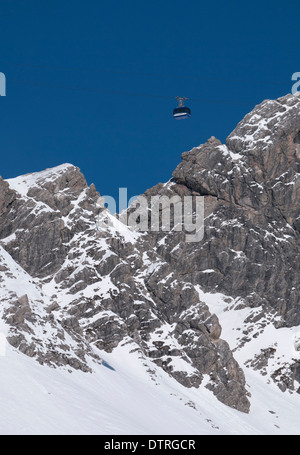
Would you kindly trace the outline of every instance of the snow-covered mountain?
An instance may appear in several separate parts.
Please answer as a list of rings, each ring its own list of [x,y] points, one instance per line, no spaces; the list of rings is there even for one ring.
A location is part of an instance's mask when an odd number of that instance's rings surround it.
[[[224,144],[214,138],[184,154],[170,181],[148,190],[143,196],[150,204],[152,196],[169,197],[203,196],[205,212],[204,239],[187,243],[185,231],[178,230],[139,232],[124,224],[106,210],[99,210],[99,194],[93,185],[88,186],[79,169],[70,164],[0,182],[0,366],[0,396],[1,400],[0,433],[199,434],[299,434],[298,420],[300,416],[300,356],[297,341],[300,336],[299,284],[300,184],[300,96],[288,95],[277,100],[264,101],[242,120]]]

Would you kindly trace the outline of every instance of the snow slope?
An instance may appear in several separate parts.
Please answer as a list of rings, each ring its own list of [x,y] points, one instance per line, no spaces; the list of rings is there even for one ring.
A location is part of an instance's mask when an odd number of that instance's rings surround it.
[[[206,388],[194,389],[186,389],[160,369],[150,376],[147,370],[153,367],[148,360],[139,358],[140,354],[129,355],[129,348],[125,345],[116,349],[112,354],[100,353],[106,361],[114,370],[99,365],[94,368],[94,373],[88,374],[78,371],[69,372],[61,369],[54,369],[41,365],[7,345],[6,356],[0,357],[0,400],[1,404],[0,423],[0,434],[85,434],[120,435],[140,434],[147,435],[165,435],[258,434],[300,434],[299,422],[300,414],[300,397],[281,393],[277,387],[271,384],[267,387],[261,375],[249,372],[247,379],[252,396],[252,409],[248,416],[221,404]]]

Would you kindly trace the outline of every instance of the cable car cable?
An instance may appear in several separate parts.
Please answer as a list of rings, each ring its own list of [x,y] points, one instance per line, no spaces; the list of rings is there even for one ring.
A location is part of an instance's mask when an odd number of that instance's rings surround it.
[[[97,88],[91,87],[75,86],[47,83],[36,81],[28,81],[22,80],[10,79],[11,84],[21,85],[37,87],[45,87],[49,88],[76,91],[114,95],[131,96],[147,97],[161,99],[165,99],[174,100],[174,96],[160,95],[146,93],[134,92],[130,92],[115,90],[105,90]],[[249,103],[234,102],[225,100],[215,99],[211,99],[189,98],[189,100],[202,103],[212,103],[233,105],[240,106],[248,106],[249,108]]]
[[[205,77],[197,75],[193,76],[182,75],[171,73],[153,73],[141,72],[118,70],[114,70],[102,68],[94,68],[72,67],[62,67],[57,65],[43,64],[39,64],[17,63],[1,61],[1,64],[19,67],[29,67],[37,69],[52,69],[62,71],[81,71],[93,73],[99,73],[118,74],[129,75],[157,77],[162,77],[186,79],[196,80],[219,81],[241,83],[247,84],[252,83],[258,85],[277,85],[281,86],[284,85],[284,82],[272,81],[268,80],[240,79],[235,79],[223,77],[219,77],[213,76]]]

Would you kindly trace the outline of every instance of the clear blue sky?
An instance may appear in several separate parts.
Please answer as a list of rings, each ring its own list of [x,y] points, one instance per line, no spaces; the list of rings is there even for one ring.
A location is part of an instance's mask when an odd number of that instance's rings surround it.
[[[299,26],[299,3],[295,1],[223,1],[205,2],[198,0],[108,0],[0,0],[0,71],[5,73],[7,80],[7,96],[0,98],[1,131],[0,138],[1,159],[0,174],[7,178],[69,162],[80,167],[89,184],[94,183],[101,194],[118,195],[118,187],[127,187],[129,197],[140,193],[161,181],[166,182],[180,160],[181,153],[204,142],[213,135],[223,141],[247,112],[264,99],[280,97],[291,91],[293,72],[300,71],[299,52],[300,39]],[[191,97],[192,118],[179,122],[171,118],[177,95]]]

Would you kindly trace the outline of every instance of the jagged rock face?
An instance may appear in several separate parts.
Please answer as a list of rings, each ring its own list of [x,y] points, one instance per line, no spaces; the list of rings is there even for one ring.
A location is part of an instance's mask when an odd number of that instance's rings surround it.
[[[201,242],[186,242],[184,232],[135,232],[123,225],[105,210],[102,215],[104,222],[97,230],[95,221],[98,195],[94,186],[89,187],[78,168],[68,165],[6,181],[0,180],[0,239],[4,257],[1,269],[1,314],[8,327],[8,339],[13,346],[42,363],[91,370],[93,362],[101,362],[99,351],[111,352],[117,345],[130,343],[133,350],[151,359],[155,368],[162,368],[186,387],[206,385],[220,401],[243,412],[249,412],[250,403],[243,369],[249,368],[267,375],[283,389],[298,390],[300,364],[296,358],[283,363],[280,346],[266,344],[254,349],[252,357],[237,361],[248,344],[260,339],[267,330],[300,325],[298,278],[299,274],[299,238],[300,215],[298,206],[300,147],[300,98],[290,95],[275,101],[265,101],[244,118],[227,140],[226,146],[215,138],[185,154],[168,184],[159,184],[145,193],[146,198],[156,195],[205,196],[205,236]],[[237,334],[235,341],[227,340],[228,328],[221,325],[227,313],[240,323],[231,332]],[[28,292],[19,289],[6,277],[12,275],[15,281],[21,273],[23,283],[32,281]],[[213,295],[222,297],[218,304],[211,304]]]
[[[216,138],[211,138],[206,144],[183,155],[183,160],[173,173],[174,181],[202,195],[209,195],[216,199],[213,211],[206,220],[205,241],[200,245],[193,245],[194,269],[192,282],[199,283],[208,289],[216,289],[234,297],[241,296],[252,305],[263,303],[276,309],[281,316],[284,324],[291,326],[300,325],[300,312],[298,287],[299,275],[299,189],[300,181],[299,174],[300,158],[299,151],[300,111],[300,99],[296,96],[290,95],[275,101],[265,101],[243,119],[227,140],[227,145],[222,145]],[[200,271],[210,269],[214,271],[204,278]],[[187,253],[182,250],[182,260]]]
[[[37,282],[20,267],[4,249],[0,247],[0,288],[1,302],[0,313],[1,319],[7,323],[7,339],[9,343],[23,353],[31,357],[35,357],[41,364],[47,364],[51,366],[60,366],[69,367],[91,373],[91,368],[87,361],[86,356],[95,361],[102,361],[90,348],[83,338],[78,334],[67,332],[59,320],[52,315],[53,304],[41,288],[41,284]]]
[[[36,174],[35,177],[26,176],[22,179],[10,181],[10,186],[17,192],[13,203],[9,206],[10,210],[0,218],[0,238],[7,238],[11,235],[9,251],[17,262],[29,273],[33,276],[45,277],[56,271],[60,267],[68,249],[67,245],[75,233],[73,219],[76,215],[73,202],[78,202],[79,195],[86,189],[86,200],[96,192],[93,186],[88,190],[84,177],[74,166],[61,166],[54,176],[47,171]],[[76,227],[80,230],[85,230],[86,224],[83,217],[81,221],[77,220]],[[66,219],[71,226],[67,227]],[[78,204],[85,204],[84,200]]]
[[[69,165],[11,180],[5,185],[12,193],[12,202],[0,220],[0,236],[2,244],[15,262],[41,286],[43,294],[38,300],[43,308],[43,317],[36,317],[31,309],[37,303],[29,297],[25,305],[20,305],[24,292],[18,297],[15,292],[11,303],[2,316],[10,326],[8,339],[11,344],[42,363],[73,366],[89,372],[91,363],[84,355],[84,350],[93,361],[97,361],[97,353],[92,353],[91,346],[110,352],[121,343],[132,343],[132,350],[138,350],[186,386],[199,386],[208,375],[208,386],[220,400],[242,411],[248,411],[249,407],[243,371],[234,359],[228,343],[220,339],[221,329],[218,320],[200,300],[198,293],[190,283],[178,277],[171,265],[149,246],[153,237],[132,232],[126,227],[125,232],[119,232],[113,224],[104,229],[97,231],[95,227],[96,203],[99,196],[94,187],[88,187],[79,169]],[[59,338],[56,354],[53,340],[47,344],[43,339],[35,336],[36,328],[48,323],[52,326],[56,321],[59,327],[55,337],[64,338],[68,335],[73,341],[69,347]],[[70,351],[72,355],[61,357],[61,350]],[[104,214],[114,223],[113,216]]]

